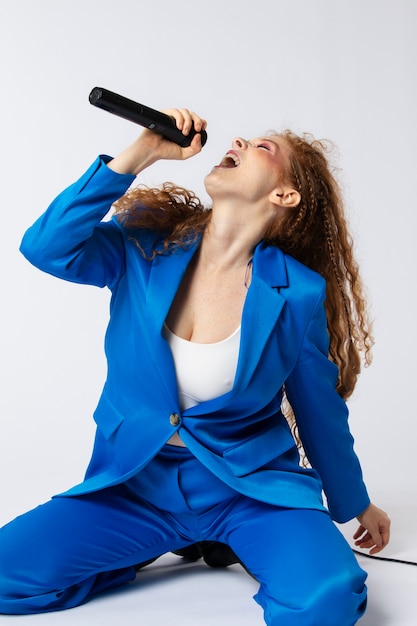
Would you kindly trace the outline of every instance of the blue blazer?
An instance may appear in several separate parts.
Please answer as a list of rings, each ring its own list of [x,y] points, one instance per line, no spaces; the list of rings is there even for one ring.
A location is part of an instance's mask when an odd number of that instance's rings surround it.
[[[110,318],[105,340],[108,374],[94,417],[97,425],[94,449],[84,481],[61,495],[83,494],[123,482],[142,469],[176,431],[196,457],[225,482],[243,494],[278,506],[323,509],[322,488],[333,520],[343,522],[361,513],[370,503],[349,429],[347,407],[336,391],[337,368],[328,358],[328,337],[324,305],[325,283],[321,277],[275,247],[259,244],[254,253],[252,278],[242,313],[240,353],[233,388],[226,394],[180,412],[174,364],[169,346],[162,334],[163,325],[182,278],[198,244],[149,261],[141,254],[135,241],[116,220],[103,221],[113,202],[122,195],[134,180],[134,176],[118,174],[106,167],[109,157],[99,157],[79,180],[59,195],[47,210],[25,234],[21,247],[23,254],[38,268],[62,279],[109,288],[111,292]],[[298,451],[281,409],[283,384],[295,414],[302,441],[312,468],[300,468]],[[148,231],[137,231],[134,237],[146,251],[151,249],[155,234]]]

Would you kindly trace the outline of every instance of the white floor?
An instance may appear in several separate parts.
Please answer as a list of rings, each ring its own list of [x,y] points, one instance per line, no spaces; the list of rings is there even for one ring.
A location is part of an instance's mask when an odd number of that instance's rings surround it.
[[[400,564],[359,556],[358,560],[360,564],[368,573],[368,610],[360,622],[360,626],[417,626],[417,566]],[[389,514],[392,522],[392,533],[390,545],[378,556],[408,561],[417,562],[417,502],[415,493],[400,493],[395,496],[391,496],[390,501],[383,504]],[[340,528],[348,541],[352,545],[351,537],[357,526],[357,522],[351,522]],[[384,497],[382,493],[380,497],[374,496],[378,504],[384,502]]]
[[[252,598],[257,589],[255,581],[238,565],[222,570],[212,570],[200,562],[189,564],[173,555],[165,555],[138,574],[136,581],[125,588],[98,598],[80,607],[67,611],[42,615],[16,617],[0,616],[0,626],[21,623],[28,626],[57,626],[73,624],[80,626],[111,626],[128,625],[159,626],[166,623],[172,626],[252,626],[264,624],[261,610]],[[417,626],[417,567],[375,560],[359,556],[359,560],[362,567],[368,571],[369,604],[367,613],[360,622],[361,626]],[[393,540],[382,556],[413,561],[417,561],[417,539],[415,533],[417,517],[416,503],[409,504],[404,497],[390,503],[389,511],[393,524]],[[357,524],[353,522],[341,527],[348,541]]]

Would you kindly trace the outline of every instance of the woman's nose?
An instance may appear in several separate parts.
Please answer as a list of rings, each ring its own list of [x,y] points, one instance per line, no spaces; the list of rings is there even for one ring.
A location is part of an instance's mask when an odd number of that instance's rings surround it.
[[[238,148],[241,149],[246,149],[248,146],[248,142],[244,139],[240,137],[237,137],[233,139],[232,143],[232,147]]]

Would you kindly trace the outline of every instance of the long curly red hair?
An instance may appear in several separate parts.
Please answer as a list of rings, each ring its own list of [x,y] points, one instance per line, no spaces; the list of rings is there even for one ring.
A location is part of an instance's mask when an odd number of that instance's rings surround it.
[[[352,239],[348,228],[341,191],[329,164],[327,156],[331,144],[316,140],[309,134],[297,135],[287,130],[281,133],[273,133],[284,141],[288,150],[288,163],[282,178],[300,193],[301,199],[295,210],[287,212],[286,216],[272,225],[263,239],[270,244],[276,246],[322,275],[327,284],[326,311],[330,341],[329,358],[338,366],[339,374],[337,391],[346,400],[354,390],[361,367],[361,355],[366,366],[370,364],[373,340],[363,285],[354,253]],[[149,188],[142,186],[129,190],[115,205],[116,214],[127,230],[150,229],[161,233],[160,242],[152,252],[152,256],[166,253],[177,246],[185,246],[198,240],[210,219],[211,211],[203,205],[194,193],[171,183],[166,183],[160,188]]]

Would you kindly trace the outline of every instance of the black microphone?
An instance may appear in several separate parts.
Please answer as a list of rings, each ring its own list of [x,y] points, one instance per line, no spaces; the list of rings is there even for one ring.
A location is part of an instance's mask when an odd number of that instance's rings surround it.
[[[175,120],[170,116],[100,87],[94,87],[89,95],[90,104],[145,127],[161,135],[167,139],[183,147],[189,146],[196,133],[194,125],[188,135],[184,135],[176,126]],[[207,134],[205,130],[200,131],[202,147],[207,142]]]

